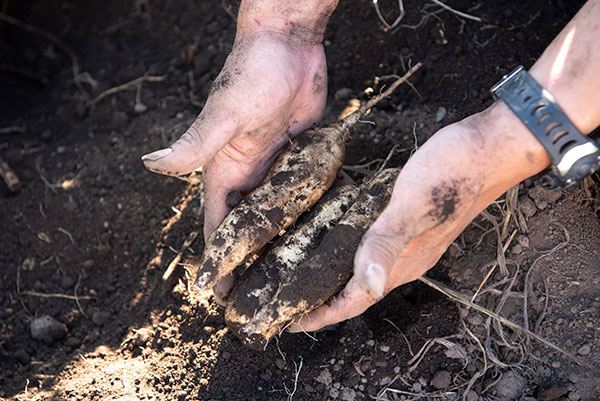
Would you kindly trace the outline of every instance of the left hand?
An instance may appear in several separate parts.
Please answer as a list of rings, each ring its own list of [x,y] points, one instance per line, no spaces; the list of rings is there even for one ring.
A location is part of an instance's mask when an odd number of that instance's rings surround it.
[[[503,103],[499,103],[484,111],[440,130],[416,152],[403,168],[396,182],[391,200],[386,209],[367,232],[355,256],[354,275],[345,288],[333,301],[320,307],[299,319],[289,330],[293,332],[312,331],[359,315],[393,289],[418,278],[434,265],[462,230],[488,205],[504,192],[522,180],[540,171],[549,164],[549,158],[534,137]]]

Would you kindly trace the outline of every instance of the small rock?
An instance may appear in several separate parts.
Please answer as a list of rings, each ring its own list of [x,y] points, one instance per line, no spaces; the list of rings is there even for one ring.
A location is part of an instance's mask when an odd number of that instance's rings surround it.
[[[439,370],[441,371],[436,372],[431,382],[431,385],[437,389],[441,390],[449,387],[451,383],[451,375],[448,371],[444,370]]]
[[[514,371],[509,371],[503,375],[494,387],[496,394],[500,399],[509,400],[515,400],[519,398],[523,393],[526,387],[527,383],[526,379],[521,375]]]
[[[511,251],[513,254],[518,255],[522,253],[523,251],[523,247],[518,243],[517,243],[512,246]]]
[[[352,91],[350,88],[344,87],[339,89],[338,89],[335,93],[334,97],[336,101],[341,101],[348,100],[352,95]]]
[[[383,352],[386,353],[390,351],[390,347],[386,345],[382,345],[378,348]]]
[[[470,324],[474,326],[478,326],[482,324],[484,321],[483,317],[478,313],[470,315],[467,320]]]
[[[557,400],[568,393],[568,389],[563,386],[553,386],[539,392],[537,396],[538,401],[552,401]]]
[[[87,271],[92,271],[95,266],[95,261],[92,259],[87,259],[83,264],[84,269]]]
[[[585,356],[589,355],[591,351],[591,348],[589,344],[585,344],[578,349],[578,354]]]
[[[414,382],[416,383],[413,383],[412,388],[415,392],[420,393],[422,391],[422,387],[421,383],[417,382]]]
[[[343,401],[355,401],[356,397],[356,392],[353,390],[348,388],[344,388],[342,391],[341,398]]]
[[[283,370],[285,368],[286,364],[284,360],[280,358],[278,358],[277,360],[276,358],[275,365],[276,365],[278,369]]]
[[[109,255],[111,251],[111,247],[109,244],[105,243],[102,243],[98,245],[98,252],[100,256],[105,257]]]
[[[31,257],[27,257],[23,262],[21,268],[25,271],[33,271],[35,268],[37,264],[36,259]]]
[[[32,337],[42,341],[47,344],[50,344],[57,340],[64,338],[68,331],[67,326],[50,316],[46,315],[40,317],[31,319],[30,328]]]
[[[546,189],[540,186],[535,186],[528,191],[528,195],[532,198],[536,206],[541,210],[546,209],[547,205],[556,201],[561,197],[561,192],[554,191]]]
[[[333,399],[337,399],[339,395],[339,390],[335,389],[336,388],[331,388],[329,394]]]
[[[447,110],[443,107],[439,107],[436,113],[436,122],[439,123],[445,118],[447,114]]]
[[[147,111],[148,107],[144,104],[140,102],[139,102],[134,105],[134,112],[138,114],[141,114]]]
[[[527,249],[530,247],[530,243],[529,238],[523,235],[518,235],[516,238],[517,242],[521,245],[523,249]]]
[[[519,206],[521,210],[521,211],[526,218],[530,218],[531,217],[535,214],[537,210],[533,200],[526,195],[522,195],[524,196],[519,197]]]
[[[568,394],[568,399],[571,401],[579,401],[581,398],[578,393],[577,393],[573,391]]]
[[[98,326],[103,326],[108,320],[110,316],[111,315],[107,312],[103,311],[97,311],[93,313],[92,317],[92,321]]]
[[[367,346],[372,347],[375,345],[375,341],[373,340],[368,340],[366,343]]]
[[[477,393],[474,391],[473,390],[469,390],[466,397],[466,401],[478,401],[479,397]]]
[[[319,376],[315,379],[317,382],[328,386],[332,383],[332,376],[329,370],[325,369],[320,372]]]

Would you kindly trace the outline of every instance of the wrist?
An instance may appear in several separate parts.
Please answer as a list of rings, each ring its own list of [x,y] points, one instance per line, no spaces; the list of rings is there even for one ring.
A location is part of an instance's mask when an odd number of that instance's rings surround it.
[[[313,44],[322,43],[327,23],[337,4],[338,0],[312,0],[304,2],[285,0],[274,1],[244,0],[240,7],[237,24],[237,36],[239,37],[263,31],[275,31],[305,43]]]
[[[498,101],[487,109],[475,115],[472,123],[479,132],[486,136],[485,146],[488,156],[493,162],[493,168],[491,182],[497,182],[507,189],[527,178],[539,173],[549,166],[551,161],[545,149],[533,134],[512,110],[502,101]]]

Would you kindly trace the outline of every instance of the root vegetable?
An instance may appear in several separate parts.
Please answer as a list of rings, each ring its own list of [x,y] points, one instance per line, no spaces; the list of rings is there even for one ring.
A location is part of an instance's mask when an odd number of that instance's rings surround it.
[[[359,193],[359,188],[353,184],[335,188],[326,193],[311,210],[300,217],[294,227],[287,233],[265,254],[242,274],[231,293],[228,300],[225,312],[225,320],[232,331],[253,348],[261,348],[265,345],[263,336],[248,336],[240,331],[241,327],[249,322],[260,308],[269,303],[278,289],[279,283],[289,281],[295,270],[313,248],[318,245],[318,239],[338,221],[354,201]]]
[[[396,87],[407,80],[421,66],[420,62],[401,78],[396,81],[383,93],[370,100],[356,111],[338,123],[306,131],[295,139],[275,161],[261,186],[242,199],[207,240],[204,252],[199,264],[196,285],[201,291],[211,288],[216,282],[231,272],[253,254],[261,249],[281,231],[291,224],[304,212],[314,205],[333,183],[344,159],[345,153],[345,144],[351,129],[368,110],[384,98],[390,95]]]
[[[335,227],[325,235],[317,248],[312,251],[306,260],[293,270],[293,274],[281,281],[273,299],[256,313],[250,322],[243,326],[242,331],[250,341],[265,344],[279,329],[292,320],[316,308],[341,291],[352,276],[354,255],[362,237],[368,228],[382,212],[391,197],[394,184],[400,169],[387,169],[375,176],[361,191],[356,201],[344,215]]]

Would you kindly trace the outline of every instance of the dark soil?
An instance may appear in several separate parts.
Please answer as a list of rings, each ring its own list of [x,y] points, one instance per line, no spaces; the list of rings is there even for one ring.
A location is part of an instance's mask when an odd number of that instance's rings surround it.
[[[198,180],[187,182],[146,172],[139,156],[169,144],[181,134],[195,118],[232,45],[235,24],[224,8],[229,1],[2,1],[0,11],[57,35],[74,51],[87,77],[81,86],[92,95],[147,74],[168,76],[163,82],[145,82],[139,98],[148,110],[135,112],[136,88],[122,91],[91,106],[73,82],[70,59],[51,41],[0,21],[0,127],[24,127],[26,132],[0,133],[0,154],[23,181],[23,189],[16,195],[0,184],[0,398],[26,400],[127,400],[160,399],[195,400],[366,400],[389,387],[403,393],[386,392],[382,399],[406,399],[422,393],[453,398],[484,365],[479,345],[489,347],[486,374],[474,382],[469,399],[496,399],[508,387],[511,376],[526,380],[523,396],[542,400],[599,398],[598,375],[532,340],[527,357],[520,358],[524,336],[505,328],[506,346],[495,333],[491,344],[474,341],[494,331],[483,317],[420,283],[404,285],[361,316],[314,336],[283,334],[263,352],[249,350],[228,329],[216,304],[197,301],[188,290],[188,272],[181,266],[166,282],[161,276],[190,232],[202,228],[202,195]],[[530,66],[584,2],[555,0],[473,2],[454,0],[449,5],[482,18],[482,23],[462,19],[428,2],[405,0],[405,25],[392,32],[384,32],[370,2],[342,1],[331,20],[326,36],[330,92],[326,119],[332,121],[345,106],[349,94],[364,99],[364,88],[380,89],[374,77],[403,72],[410,63],[423,62],[425,67],[412,81],[414,90],[406,85],[365,118],[376,124],[358,124],[349,143],[346,162],[360,181],[362,164],[386,156],[394,144],[400,145],[390,165],[403,164],[415,148],[441,127],[491,104],[488,88],[516,65]],[[528,315],[531,329],[594,366],[600,366],[600,340],[596,326],[600,318],[599,246],[600,225],[587,192],[577,187],[561,193],[547,193],[529,181],[520,186],[520,204],[528,227],[511,225],[503,242],[516,230],[507,252],[509,274],[520,273],[512,292],[523,294],[523,274],[533,267]],[[480,217],[467,229],[428,275],[472,297],[497,255],[497,239],[491,223]],[[30,327],[34,318],[48,315],[56,319],[52,338],[33,339]],[[509,296],[500,313],[524,325],[523,299]],[[408,368],[409,359],[432,339],[438,339],[413,371]],[[476,302],[494,310],[500,297],[490,288]],[[439,337],[461,346],[468,358],[457,357]],[[393,1],[380,2],[383,14],[393,21]],[[186,255],[202,253],[201,234]],[[504,201],[487,209],[500,220]],[[504,279],[496,272],[487,287]],[[568,233],[568,244],[556,249]]]

